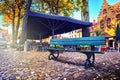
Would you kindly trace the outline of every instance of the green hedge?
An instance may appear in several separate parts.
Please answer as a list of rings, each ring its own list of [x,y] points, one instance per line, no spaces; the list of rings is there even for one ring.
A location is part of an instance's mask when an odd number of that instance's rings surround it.
[[[92,48],[90,46],[86,45],[81,45],[77,46],[77,49],[84,50],[90,50]]]
[[[17,46],[17,50],[22,51],[24,50],[24,44],[18,44]]]
[[[59,49],[63,49],[63,46],[61,45],[56,45],[56,48]],[[50,45],[50,48],[55,48],[55,45]]]

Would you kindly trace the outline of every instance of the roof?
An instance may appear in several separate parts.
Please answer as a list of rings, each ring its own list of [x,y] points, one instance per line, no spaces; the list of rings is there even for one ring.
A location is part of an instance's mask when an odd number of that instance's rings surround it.
[[[78,20],[75,19],[62,16],[58,16],[54,15],[46,14],[38,12],[29,11],[28,14],[27,30],[27,38],[30,39],[40,39],[41,36],[41,38],[45,38],[51,36],[52,36],[53,32],[55,34],[59,34],[69,32],[77,29],[84,28],[92,26],[92,24],[93,23],[89,22]]]

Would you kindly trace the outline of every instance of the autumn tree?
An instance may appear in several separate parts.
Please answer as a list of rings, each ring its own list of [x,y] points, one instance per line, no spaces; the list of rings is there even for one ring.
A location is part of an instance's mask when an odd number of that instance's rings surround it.
[[[72,15],[75,10],[77,11],[80,10],[81,1],[79,0],[34,0],[32,6],[31,5],[31,10],[37,11],[40,12],[49,13],[47,14],[61,15],[70,17],[71,15],[71,13]]]
[[[16,31],[15,34],[15,40],[17,40],[18,36],[18,32],[20,25],[20,20],[22,20],[21,23],[22,23],[24,14],[24,10],[25,6],[24,5],[25,1],[23,0],[16,0],[15,2],[17,6],[18,11],[17,14],[17,23],[15,31]]]
[[[84,21],[89,21],[89,15],[88,4],[88,0],[80,0],[82,1],[81,6],[81,19]],[[87,37],[90,36],[89,28],[87,27],[85,28],[83,28],[82,31],[83,32],[82,35],[83,37]]]
[[[26,0],[26,4],[24,17],[23,22],[22,31],[19,44],[24,44],[24,43],[27,38],[27,25],[28,13],[30,9],[32,2],[32,0]]]
[[[0,7],[0,11],[2,12],[4,18],[3,19],[4,21],[10,24],[12,24],[12,41],[13,43],[17,41],[18,31],[20,24],[20,18],[21,20],[24,14],[24,0],[16,0],[18,1],[14,0],[7,0],[3,2],[2,2]]]

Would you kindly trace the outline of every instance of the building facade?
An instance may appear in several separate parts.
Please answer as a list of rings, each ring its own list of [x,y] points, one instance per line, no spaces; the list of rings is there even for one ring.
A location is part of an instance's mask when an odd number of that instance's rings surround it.
[[[116,48],[117,46],[117,42],[115,38],[116,32],[116,27],[119,20],[120,22],[120,2],[117,3],[113,5],[109,5],[106,0],[104,0],[104,1],[101,8],[98,18],[98,24],[97,28],[100,30],[100,34],[98,35],[106,36],[106,45],[107,47],[111,47]]]

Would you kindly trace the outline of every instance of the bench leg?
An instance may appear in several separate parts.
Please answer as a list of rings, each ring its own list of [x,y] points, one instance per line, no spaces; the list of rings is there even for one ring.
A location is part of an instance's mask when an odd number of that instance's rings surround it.
[[[85,62],[85,68],[94,67],[96,66],[94,66],[95,58],[95,54],[94,53],[92,54],[86,54],[87,58]],[[93,57],[92,61],[91,62],[91,57]]]
[[[85,63],[85,67],[86,69],[90,67],[90,62],[91,64],[90,60],[86,60]]]
[[[57,59],[59,56],[59,51],[57,50],[51,50],[49,55],[48,58],[49,60],[53,59]]]
[[[92,54],[93,58],[92,60],[92,64],[94,67],[95,57],[95,53]]]

